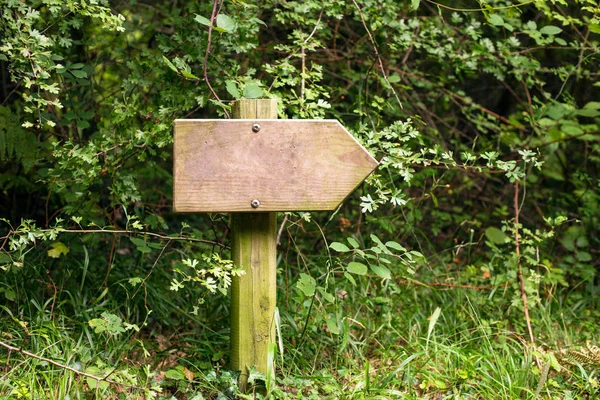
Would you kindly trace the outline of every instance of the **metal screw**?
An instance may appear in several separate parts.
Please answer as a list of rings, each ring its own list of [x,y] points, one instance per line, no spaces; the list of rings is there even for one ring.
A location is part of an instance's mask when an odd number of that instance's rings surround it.
[[[256,123],[252,125],[252,130],[254,133],[258,133],[259,132],[261,128],[259,124],[257,123]]]
[[[257,199],[255,199],[251,201],[251,204],[252,208],[258,208],[260,205],[260,201]]]

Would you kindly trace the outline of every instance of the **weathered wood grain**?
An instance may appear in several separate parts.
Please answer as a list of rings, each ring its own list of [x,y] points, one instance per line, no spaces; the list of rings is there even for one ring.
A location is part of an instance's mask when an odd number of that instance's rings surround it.
[[[241,120],[175,120],[174,207],[176,212],[236,212],[333,210],[378,166],[376,161],[343,127],[337,120],[266,120],[258,118]],[[245,111],[258,113],[264,105],[236,105],[238,109],[245,107]],[[260,124],[260,130],[257,134],[251,130],[254,123]],[[258,200],[261,205],[257,208],[251,207],[252,200]]]
[[[248,376],[248,368],[254,366],[258,371],[268,375],[267,365],[269,345],[275,342],[275,332],[274,315],[276,304],[276,251],[277,215],[274,211],[265,213],[232,213],[231,218],[231,237],[232,259],[235,265],[243,267],[245,274],[232,280],[230,313],[231,317],[230,368],[241,372],[239,381],[240,389],[246,391]],[[273,100],[241,100],[233,104],[233,117],[277,118],[277,103]]]

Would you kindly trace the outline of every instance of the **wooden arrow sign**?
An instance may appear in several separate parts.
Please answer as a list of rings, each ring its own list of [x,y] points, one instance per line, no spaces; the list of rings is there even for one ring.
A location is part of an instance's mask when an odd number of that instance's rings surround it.
[[[379,164],[348,132],[337,120],[210,120],[175,120],[174,159],[174,208],[176,212],[248,212],[334,210]]]

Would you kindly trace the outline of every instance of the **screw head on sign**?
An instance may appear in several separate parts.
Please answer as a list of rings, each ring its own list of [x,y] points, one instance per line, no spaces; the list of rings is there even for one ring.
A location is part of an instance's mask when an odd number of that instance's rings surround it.
[[[260,201],[257,199],[255,199],[251,201],[251,204],[252,208],[258,208],[260,205]]]
[[[259,132],[261,128],[259,124],[257,123],[256,123],[252,125],[252,130],[254,133],[258,133]]]

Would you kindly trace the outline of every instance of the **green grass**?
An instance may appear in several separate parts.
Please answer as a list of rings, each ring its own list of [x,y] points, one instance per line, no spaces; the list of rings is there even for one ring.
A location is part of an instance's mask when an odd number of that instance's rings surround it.
[[[527,342],[523,322],[496,304],[489,292],[463,289],[440,290],[414,285],[382,285],[375,279],[361,277],[360,288],[354,288],[343,281],[338,282],[335,306],[317,298],[309,314],[310,302],[293,291],[289,309],[285,303],[286,293],[279,294],[284,348],[282,365],[277,355],[277,383],[270,388],[272,398],[309,399],[331,398],[336,399],[458,399],[595,398],[600,395],[598,384],[598,365],[567,365],[547,367],[552,351],[583,345],[599,335],[598,312],[593,301],[577,294],[559,293],[531,312],[538,347],[534,349]],[[2,307],[2,341],[73,368],[101,377],[109,374],[113,383],[99,382],[23,354],[0,352],[3,367],[0,382],[0,398],[47,399],[144,399],[226,399],[236,397],[235,375],[227,372],[227,318],[213,319],[195,317],[186,323],[163,325],[154,320],[137,332],[131,330],[115,335],[94,332],[87,323],[91,317],[97,318],[100,310],[118,313],[120,309],[107,294],[104,302],[94,300],[73,315],[74,304],[86,303],[69,292],[61,294],[51,313],[51,299],[41,305],[35,298],[21,299],[17,315],[8,307]],[[322,318],[335,312],[340,322],[340,334],[332,334]],[[536,354],[543,364],[541,370],[535,363]],[[174,308],[175,320],[182,321]]]

